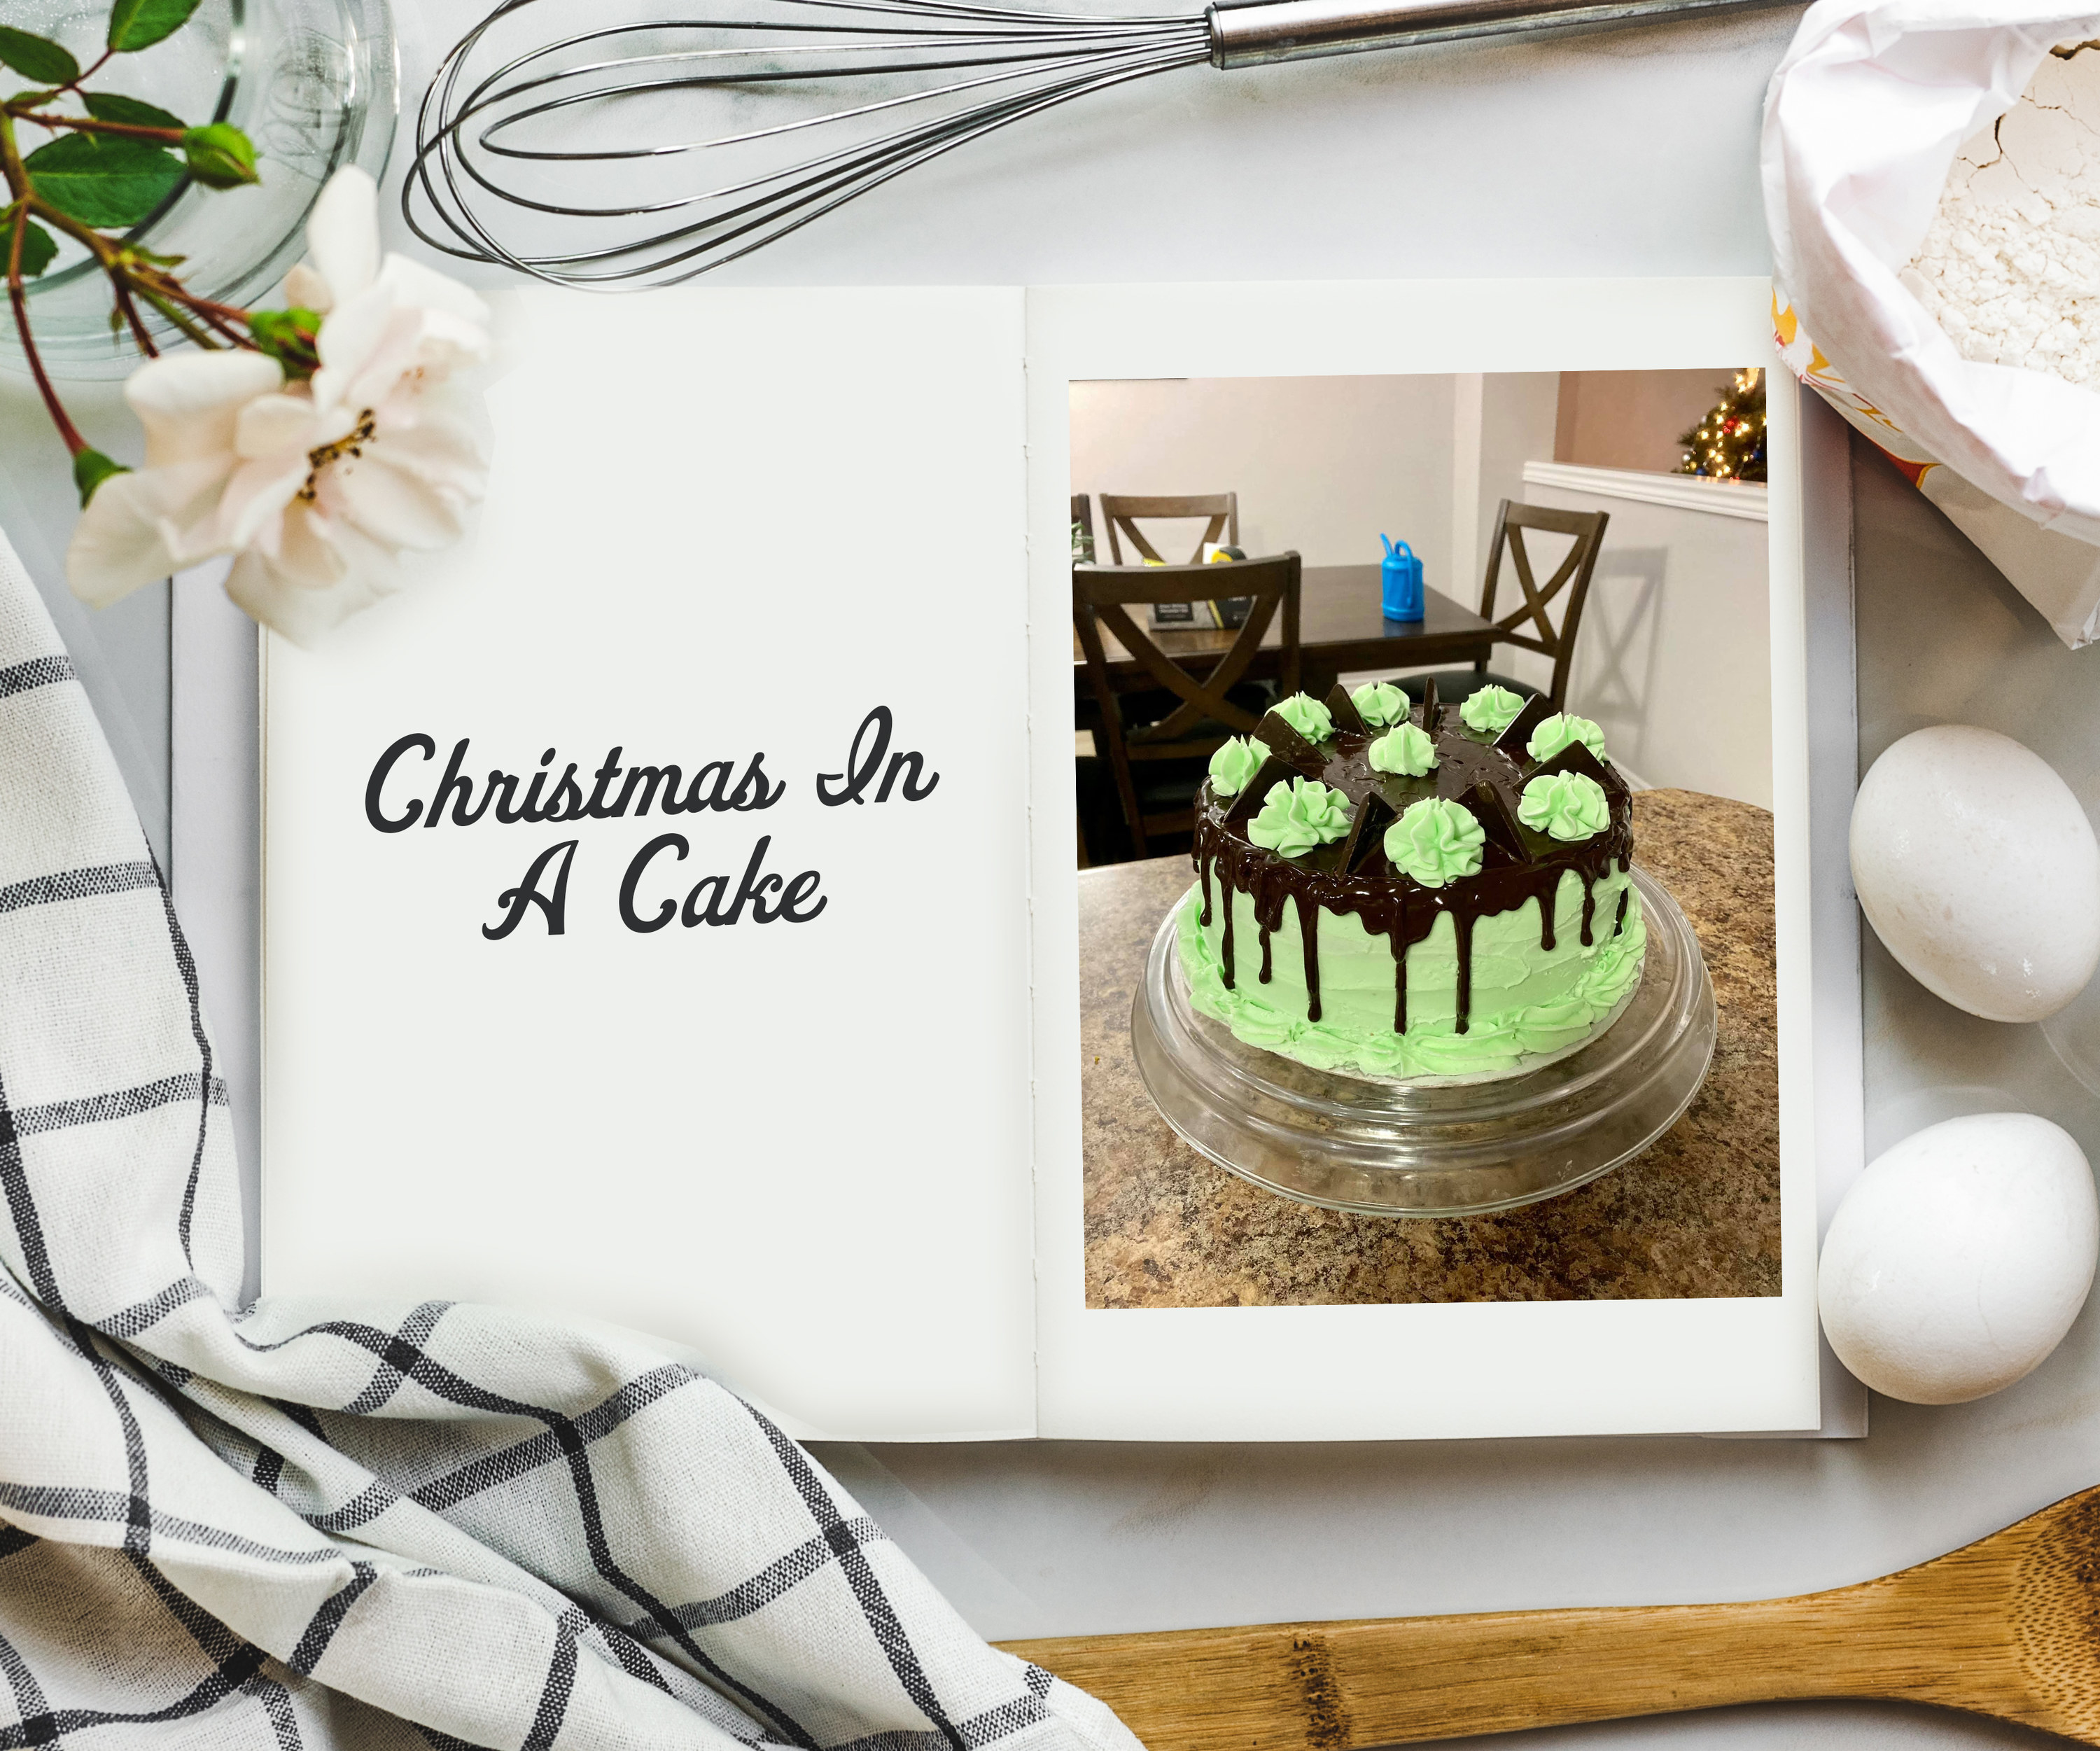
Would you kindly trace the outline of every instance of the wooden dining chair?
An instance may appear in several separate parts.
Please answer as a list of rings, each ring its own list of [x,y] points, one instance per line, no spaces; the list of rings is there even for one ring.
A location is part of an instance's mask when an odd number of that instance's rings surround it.
[[[1301,558],[1295,552],[1231,563],[1136,568],[1076,566],[1073,571],[1074,619],[1092,692],[1092,710],[1082,715],[1105,761],[1136,858],[1149,857],[1150,839],[1193,830],[1194,792],[1205,775],[1209,756],[1231,735],[1250,734],[1275,699],[1298,691],[1300,672]],[[1189,602],[1214,599],[1228,589],[1233,597],[1252,598],[1246,620],[1222,651],[1215,633],[1202,651],[1172,655],[1128,609],[1155,602]],[[1280,684],[1249,681],[1248,672],[1272,624],[1280,620]],[[1103,634],[1114,638],[1143,671],[1144,679],[1117,687]],[[1165,635],[1185,647],[1203,634],[1183,629]]]
[[[1095,539],[1089,494],[1075,493],[1070,496],[1070,523],[1074,531],[1073,554],[1074,562],[1092,562],[1095,556]]]
[[[1203,545],[1219,541],[1223,533],[1227,545],[1239,545],[1236,492],[1202,496],[1149,496],[1101,494],[1101,506],[1107,530],[1112,563],[1123,564],[1118,530],[1128,537],[1141,560],[1163,563],[1162,557],[1136,525],[1136,519],[1188,519],[1202,517],[1209,520],[1190,557],[1189,564],[1202,562]]]
[[[1609,514],[1604,512],[1573,512],[1503,501],[1499,505],[1484,584],[1480,615],[1494,624],[1494,640],[1546,655],[1553,664],[1550,686],[1545,689],[1490,670],[1485,656],[1467,669],[1399,676],[1393,680],[1418,699],[1426,684],[1434,679],[1440,701],[1454,705],[1484,686],[1499,685],[1528,698],[1543,694],[1556,712],[1564,709],[1577,631]],[[1570,536],[1573,543],[1544,585],[1540,587],[1524,538],[1527,529]],[[1501,569],[1507,553],[1523,600],[1498,620],[1494,614]],[[1561,602],[1558,625],[1548,611],[1558,598]]]

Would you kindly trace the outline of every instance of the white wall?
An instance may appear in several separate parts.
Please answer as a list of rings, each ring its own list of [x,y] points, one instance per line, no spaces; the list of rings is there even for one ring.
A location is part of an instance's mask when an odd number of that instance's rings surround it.
[[[1470,606],[1477,606],[1498,504],[1505,497],[1517,502],[1530,502],[1522,474],[1524,463],[1551,456],[1560,396],[1560,373],[1493,373],[1482,377],[1482,409],[1480,426],[1476,563],[1470,568],[1471,587],[1455,594]],[[1498,596],[1503,612],[1521,596],[1507,596],[1511,584],[1506,579]]]
[[[1768,529],[1763,522],[1533,483],[1525,489],[1529,501],[1571,509],[1603,509],[1611,516],[1579,630],[1568,708],[1599,722],[1612,755],[1648,785],[1682,787],[1771,807]],[[1544,679],[1544,661],[1515,652],[1539,672],[1517,669],[1522,678]]]
[[[1555,461],[1596,467],[1652,472],[1674,472],[1683,456],[1681,434],[1696,426],[1717,404],[1736,372],[1727,368],[1693,370],[1576,372],[1562,373],[1554,447],[1549,453]]]
[[[1308,566],[1377,562],[1382,557],[1379,533],[1409,541],[1424,562],[1427,583],[1469,600],[1478,588],[1451,584],[1453,379],[1447,376],[1207,379],[1076,382],[1070,387],[1073,492],[1190,495],[1233,490],[1239,495],[1242,544],[1251,556],[1296,549]],[[1202,524],[1146,526],[1163,558],[1179,562],[1192,549]],[[1098,554],[1110,558],[1098,502],[1094,506]]]

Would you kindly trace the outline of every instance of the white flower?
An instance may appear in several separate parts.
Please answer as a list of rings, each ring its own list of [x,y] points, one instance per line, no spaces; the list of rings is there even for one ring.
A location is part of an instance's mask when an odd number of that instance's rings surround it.
[[[470,429],[443,402],[442,386],[454,372],[488,356],[488,308],[458,282],[378,248],[376,185],[364,171],[348,168],[335,174],[317,201],[307,227],[311,259],[286,281],[292,303],[323,313],[316,347],[320,363],[309,382],[287,381],[273,359],[245,350],[173,354],[143,364],[127,382],[125,395],[146,430],[145,466],[104,480],[84,511],[68,554],[68,578],[76,594],[97,607],[215,554],[234,554],[227,593],[255,619],[303,643],[399,587],[399,555],[446,546],[461,533],[463,514],[483,493],[486,472]]]

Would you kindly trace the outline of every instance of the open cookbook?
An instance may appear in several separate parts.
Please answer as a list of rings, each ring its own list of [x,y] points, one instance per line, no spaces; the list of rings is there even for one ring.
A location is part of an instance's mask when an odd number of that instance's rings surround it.
[[[262,1287],[505,1301],[639,1329],[689,1348],[797,1436],[877,1440],[986,1439],[1314,1440],[1816,1429],[1823,1418],[1814,1288],[1819,1202],[1858,1153],[1857,960],[1815,920],[1848,901],[1822,876],[1831,807],[1811,792],[1810,623],[1828,579],[1804,562],[1803,446],[1792,381],[1773,385],[1764,491],[1561,461],[1575,403],[1620,373],[1728,374],[1774,361],[1762,280],[699,289],[608,300],[543,290],[500,295],[509,361],[490,390],[492,481],[474,531],[419,583],[308,651],[271,637],[263,657]],[[1074,495],[1146,485],[1138,438],[1223,474],[1234,434],[1275,436],[1290,420],[1291,492],[1240,490],[1244,554],[1302,554],[1309,617],[1315,568],[1378,562],[1379,533],[1412,536],[1433,591],[1476,608],[1498,502],[1595,503],[1611,514],[1569,706],[1601,723],[1642,822],[1674,821],[1683,869],[1738,855],[1679,797],[1769,823],[1768,910],[1745,925],[1745,971],[1714,967],[1725,1031],[1736,977],[1767,994],[1768,1102],[1737,1114],[1745,1191],[1728,1271],[1560,1299],[1502,1299],[1474,1277],[1404,1299],[1262,1290],[1140,1303],[1101,1288],[1102,1236],[1158,1233],[1186,1214],[1096,1207],[1086,1163],[1112,1129],[1136,1177],[1186,1148],[1141,1100],[1090,1106],[1101,1052],[1081,1015],[1127,1015],[1136,992],[1085,959],[1082,858],[1085,670],[1074,639]],[[1382,1219],[1339,1216],[1294,1233],[1296,1263]],[[1275,1199],[1218,1171],[1197,1195]],[[1352,396],[1354,438],[1319,410]]]

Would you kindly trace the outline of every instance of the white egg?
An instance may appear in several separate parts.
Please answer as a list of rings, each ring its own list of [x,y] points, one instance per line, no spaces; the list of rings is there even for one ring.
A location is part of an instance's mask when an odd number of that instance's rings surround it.
[[[1843,1198],[1824,1242],[1817,1286],[1824,1330],[1841,1361],[1873,1390],[1908,1402],[1947,1405],[1997,1392],[2028,1374],[2055,1348],[2084,1305],[2100,1254],[2100,1207],[2088,1162],[2076,1142],[2058,1126],[2032,1114],[2001,1112],[1951,1119],[1914,1133],[1877,1158]]]
[[[2067,1005],[2100,967],[2100,845],[2076,796],[2049,765],[2013,739],[1971,726],[1945,725],[1916,731],[1892,744],[1874,763],[1860,784],[1851,818],[1851,859],[1856,894],[1871,926],[1898,961],[1926,988],[1961,1008],[1995,1021],[2037,1021]]]

